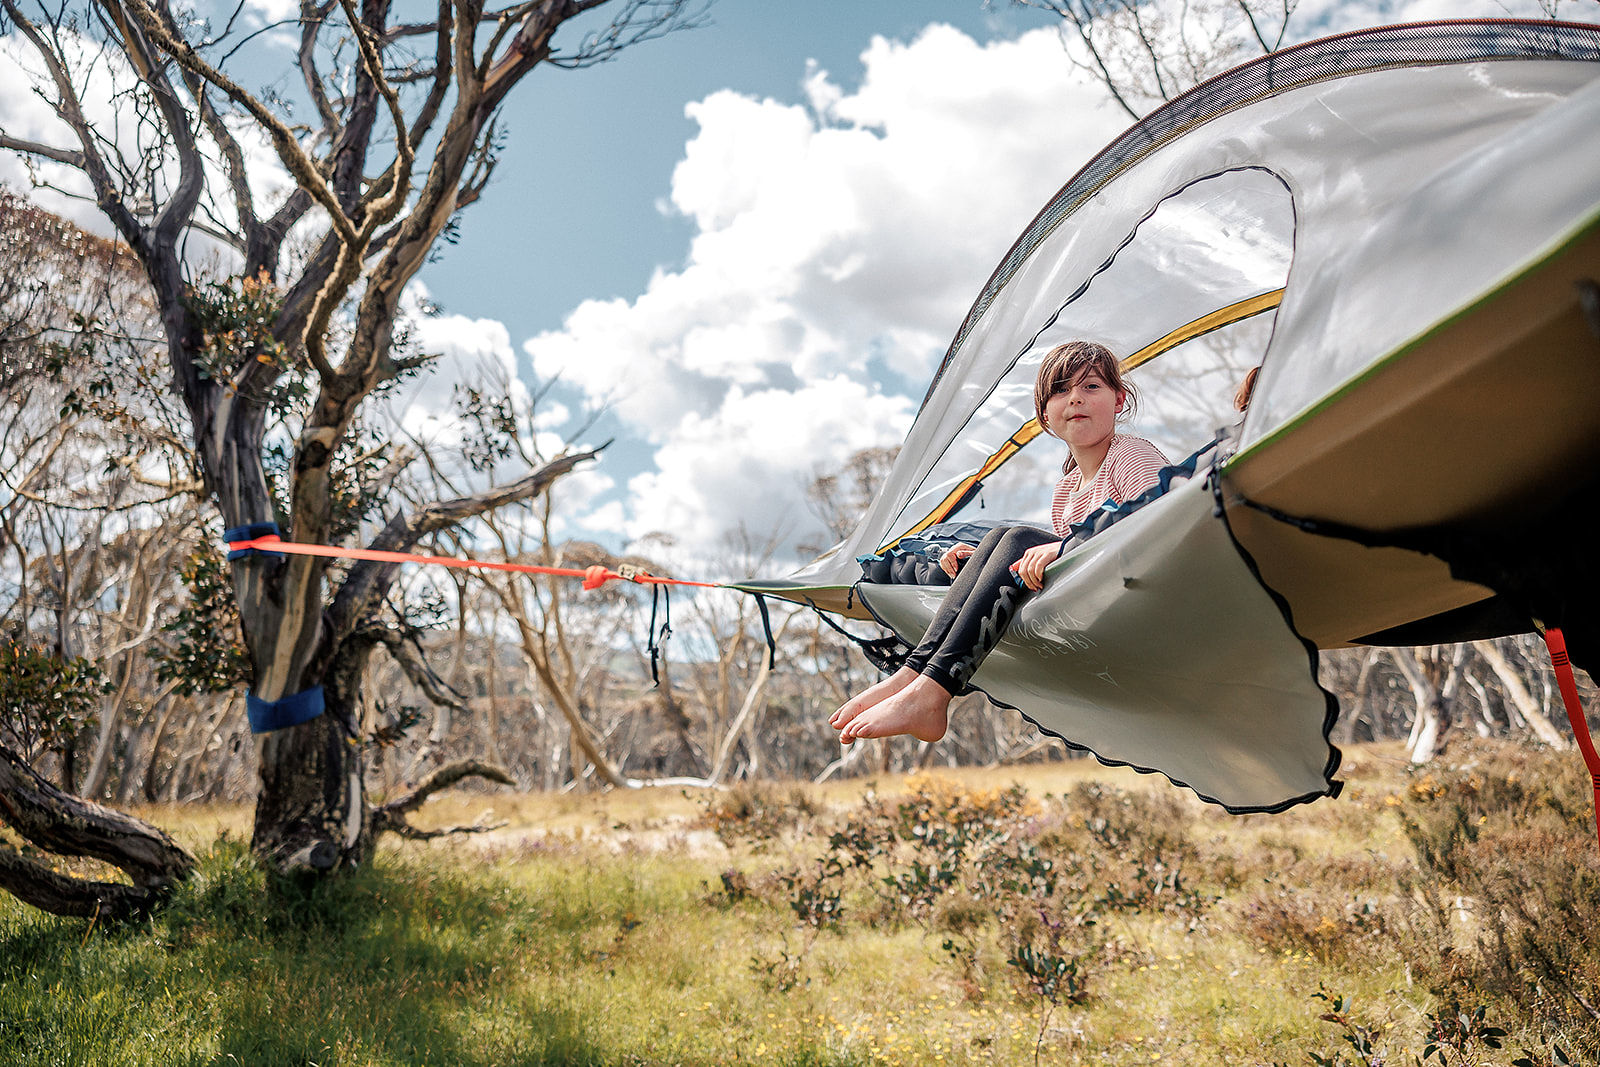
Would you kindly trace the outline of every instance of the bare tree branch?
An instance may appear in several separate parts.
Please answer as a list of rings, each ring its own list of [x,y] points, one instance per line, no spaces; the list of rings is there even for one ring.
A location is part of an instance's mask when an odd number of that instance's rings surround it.
[[[504,822],[484,825],[454,826],[426,832],[411,826],[405,817],[419,809],[428,797],[469,777],[476,777],[514,787],[515,781],[504,768],[474,760],[466,760],[447,765],[432,772],[414,789],[401,797],[377,807],[372,811],[372,827],[374,834],[389,831],[411,840],[427,840],[453,834],[486,832],[504,826]]]
[[[433,703],[462,711],[467,710],[464,696],[453,688],[430,667],[413,633],[406,633],[387,627],[374,627],[370,632],[375,640],[382,644],[407,677]]]
[[[280,160],[302,188],[312,195],[328,212],[331,223],[347,241],[355,242],[357,232],[315,162],[308,156],[291,130],[264,104],[230,78],[204,60],[188,42],[175,35],[145,0],[123,0],[135,18],[156,45],[187,69],[213,85],[253,116],[268,134]],[[15,0],[4,0],[9,8]]]
[[[328,99],[320,72],[316,69],[315,56],[316,44],[327,15],[332,11],[336,0],[318,4],[311,0],[300,0],[301,43],[298,53],[298,60],[304,82],[321,119],[327,140],[331,144],[337,141],[340,124],[338,117]]]
[[[86,157],[83,152],[56,148],[50,146],[13,137],[0,132],[0,148],[38,156],[81,170],[86,166]]]
[[[396,515],[372,541],[370,547],[384,551],[408,551],[424,537],[488,512],[541,495],[558,479],[583,462],[595,458],[607,445],[595,448],[558,457],[513,482],[477,493],[426,505],[410,515]],[[374,610],[398,571],[398,564],[358,561],[351,569],[327,613],[335,635],[349,633]]]
[[[59,97],[54,103],[56,112],[78,136],[82,157],[78,165],[94,187],[97,204],[125,240],[137,250],[147,246],[146,230],[125,203],[99,148],[97,139],[85,117],[76,90],[64,65],[34,23],[25,17],[14,0],[0,0],[0,5],[40,55]]]

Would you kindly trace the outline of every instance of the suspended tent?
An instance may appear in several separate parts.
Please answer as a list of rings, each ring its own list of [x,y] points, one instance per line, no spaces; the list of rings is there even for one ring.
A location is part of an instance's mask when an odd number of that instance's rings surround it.
[[[1159,772],[1234,812],[1273,811],[1336,792],[1339,755],[1328,738],[1338,705],[1316,680],[1316,649],[1360,644],[1417,644],[1526,632],[1536,616],[1588,641],[1600,580],[1590,559],[1600,439],[1600,27],[1549,22],[1483,21],[1404,25],[1333,37],[1269,55],[1209,81],[1146,117],[1095,158],[1050,201],[1001,262],[953,339],[881,492],[851,537],[785,580],[750,580],[739,588],[882,624],[915,645],[945,591],[940,587],[863,583],[860,558],[890,555],[956,515],[1042,518],[1064,446],[1038,447],[1030,393],[1039,359],[1059,341],[1091,337],[1124,354],[1144,398],[1134,428],[1175,457],[1192,453],[1232,419],[1226,400],[1248,366],[1263,365],[1248,416],[1158,496],[1070,548],[971,683],[1048,732],[1109,762]]]

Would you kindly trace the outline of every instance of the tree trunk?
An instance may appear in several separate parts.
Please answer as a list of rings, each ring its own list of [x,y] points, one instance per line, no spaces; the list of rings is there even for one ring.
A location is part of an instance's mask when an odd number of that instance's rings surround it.
[[[1393,660],[1410,683],[1415,703],[1415,712],[1410,733],[1405,744],[1413,763],[1427,763],[1436,755],[1436,743],[1440,732],[1438,691],[1424,671],[1415,649],[1394,650]]]
[[[1350,745],[1355,742],[1357,727],[1366,710],[1366,692],[1372,671],[1375,667],[1382,652],[1377,648],[1372,648],[1367,650],[1363,657],[1362,664],[1352,691],[1352,707],[1349,713],[1341,716],[1338,728],[1337,744]]]
[[[1527,688],[1522,677],[1494,641],[1475,641],[1473,647],[1490,667],[1501,682],[1504,693],[1539,740],[1555,749],[1564,749],[1569,746],[1566,737],[1556,729]]]
[[[255,812],[252,849],[279,870],[327,871],[365,861],[370,840],[367,808],[363,791],[362,751],[358,731],[360,685],[369,649],[353,650],[348,647],[323,683],[326,710],[322,715],[303,724],[264,734],[260,742],[261,789]]]
[[[1454,704],[1466,652],[1466,645],[1455,645],[1447,665],[1439,659],[1441,648],[1437,645],[1427,663],[1413,649],[1398,653],[1393,657],[1410,683],[1417,702],[1416,719],[1408,745],[1413,763],[1421,764],[1430,762],[1444,750],[1454,718]],[[1436,680],[1439,673],[1445,674],[1442,681]]]
[[[179,707],[190,703],[186,697],[173,696],[159,718],[151,742],[143,780],[143,792],[146,802],[153,803],[157,801],[157,771],[163,744],[170,723]]]
[[[713,766],[707,780],[710,785],[720,784],[740,735],[751,720],[763,697],[771,675],[770,660],[764,660],[754,682],[751,686],[742,705],[728,729],[718,749]],[[751,752],[756,751],[752,745]]]

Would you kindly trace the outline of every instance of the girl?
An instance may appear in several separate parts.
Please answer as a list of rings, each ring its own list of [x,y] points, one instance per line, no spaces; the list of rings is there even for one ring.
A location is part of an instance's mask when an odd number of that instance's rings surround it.
[[[1033,397],[1041,428],[1066,442],[1071,452],[1056,486],[1052,506],[1053,534],[1031,527],[1001,527],[990,532],[978,547],[958,543],[939,560],[944,570],[955,578],[922,641],[896,673],[844,704],[829,720],[845,745],[857,739],[909,734],[928,743],[942,739],[948,727],[948,705],[999,640],[1026,592],[1017,586],[1012,572],[1033,592],[1042,587],[1045,568],[1062,554],[1074,523],[1080,522],[1109,499],[1121,503],[1153,487],[1166,457],[1147,440],[1115,433],[1117,420],[1132,411],[1137,397],[1122,377],[1117,359],[1104,345],[1077,340],[1052,348],[1039,368]]]

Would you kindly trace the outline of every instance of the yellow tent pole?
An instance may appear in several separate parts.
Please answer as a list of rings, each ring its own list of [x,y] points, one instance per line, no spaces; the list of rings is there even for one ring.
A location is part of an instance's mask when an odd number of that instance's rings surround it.
[[[1125,373],[1188,341],[1223,327],[1278,307],[1282,300],[1285,289],[1279,288],[1231,304],[1200,317],[1174,330],[1122,360],[1120,366]],[[977,471],[963,479],[921,520],[896,538],[879,547],[878,554],[889,551],[907,537],[911,537],[944,520],[975,486],[988,477],[1042,432],[1036,418],[1030,418],[987,458]]]

